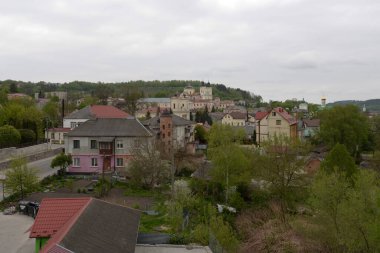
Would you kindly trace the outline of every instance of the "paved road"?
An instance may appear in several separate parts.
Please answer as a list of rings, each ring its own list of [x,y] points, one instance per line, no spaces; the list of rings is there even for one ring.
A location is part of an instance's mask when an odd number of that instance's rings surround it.
[[[35,168],[37,171],[37,176],[38,176],[40,180],[44,178],[57,172],[58,170],[58,168],[53,168],[55,169],[50,168],[50,164],[51,162],[54,157],[51,157],[47,158],[29,163],[28,164],[28,168]],[[2,194],[3,188],[2,190],[2,185],[0,182],[0,202],[3,198]],[[6,170],[1,170],[0,173],[0,175],[4,175]]]

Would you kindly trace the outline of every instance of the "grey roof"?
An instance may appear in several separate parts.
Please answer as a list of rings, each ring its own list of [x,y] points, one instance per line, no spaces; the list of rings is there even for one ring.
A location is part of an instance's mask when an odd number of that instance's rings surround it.
[[[320,125],[320,119],[304,119],[303,121],[306,126],[309,127],[319,127]]]
[[[65,119],[95,119],[96,117],[92,114],[90,105],[85,107],[79,110],[73,112],[65,117]]]
[[[81,124],[67,134],[70,137],[150,137],[151,134],[137,119],[133,118],[119,119],[121,118],[98,118],[100,119],[89,120]]]
[[[209,115],[211,118],[213,122],[219,121],[222,120],[222,119],[226,113],[220,112],[213,112],[209,113]]]
[[[105,252],[122,253],[134,253],[137,240],[138,231],[140,216],[140,212],[134,209],[112,204],[101,200],[93,199],[92,200],[60,242],[59,245],[74,252],[84,252],[101,253]]]
[[[196,124],[195,122],[185,119],[174,114],[170,114],[171,118],[172,116],[172,121],[174,126],[181,126],[192,125]],[[158,127],[159,125],[159,116],[157,116],[150,119],[146,120],[142,122],[145,126]]]
[[[143,103],[170,103],[170,98],[142,98],[138,100],[140,101],[138,102]]]

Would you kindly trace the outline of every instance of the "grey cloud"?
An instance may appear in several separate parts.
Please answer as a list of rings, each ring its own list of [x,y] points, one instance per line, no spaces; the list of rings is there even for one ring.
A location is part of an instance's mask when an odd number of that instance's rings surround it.
[[[176,0],[83,0],[21,0],[0,2],[0,80],[9,78],[36,81],[68,81],[81,79],[92,81],[121,81],[135,79],[201,79],[249,90],[268,99],[283,99],[297,97],[317,102],[323,94],[330,100],[371,98],[380,92],[379,82],[380,36],[380,4],[375,0],[339,0],[335,1],[321,0],[198,0],[194,1]],[[263,83],[256,80],[271,80]]]

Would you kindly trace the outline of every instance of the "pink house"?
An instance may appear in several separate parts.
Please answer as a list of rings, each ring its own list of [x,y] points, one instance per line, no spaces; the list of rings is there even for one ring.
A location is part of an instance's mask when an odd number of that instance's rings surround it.
[[[66,148],[66,153],[71,155],[73,159],[73,164],[67,168],[69,173],[90,173],[115,172],[115,171],[123,173],[131,157],[133,149],[137,148],[146,143],[147,145],[152,139],[152,133],[147,129],[135,118],[98,118],[100,119],[89,120],[81,124],[67,134],[65,142]]]

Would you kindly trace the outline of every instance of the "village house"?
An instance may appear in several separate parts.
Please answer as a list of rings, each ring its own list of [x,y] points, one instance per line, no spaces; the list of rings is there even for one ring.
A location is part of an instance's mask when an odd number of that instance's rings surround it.
[[[54,144],[64,144],[64,139],[66,135],[70,130],[70,128],[49,128],[45,133],[45,138],[49,143]]]
[[[230,113],[226,113],[223,117],[221,121],[223,125],[238,126],[245,126],[247,119],[247,115],[246,113],[238,112],[232,112]]]
[[[148,145],[152,139],[152,135],[150,131],[143,126],[136,118],[100,118],[89,120],[81,124],[66,135],[65,142],[65,152],[71,155],[74,163],[67,168],[68,173],[92,173],[113,172],[124,173],[128,162],[131,158],[133,149],[142,145]]]
[[[266,117],[268,122],[268,138],[272,138],[275,136],[283,136],[287,137],[291,139],[297,138],[297,123],[296,119],[285,110],[280,107],[276,107],[278,108],[273,108],[268,114]]]
[[[109,203],[101,200],[88,197],[82,198],[47,198],[43,199],[33,225],[30,230],[30,238],[35,238],[35,253],[63,253],[84,252],[101,253],[105,252],[122,253],[134,253],[137,239],[140,216],[140,212],[134,209]]]
[[[143,122],[143,124],[153,132],[157,139],[162,143],[164,150],[168,153],[174,150],[182,149],[189,153],[193,153],[195,151],[194,136],[194,130],[196,123],[185,119],[176,115],[167,113],[163,113],[159,116],[157,116]]]
[[[72,129],[87,121],[92,119],[103,118],[128,118],[129,114],[115,107],[107,105],[90,105],[78,110],[73,112],[67,116],[63,118],[63,127],[66,128],[70,128]]]
[[[300,133],[301,131],[300,137],[302,140],[309,139],[315,135],[319,130],[320,126],[320,120],[318,119],[303,119],[301,123],[302,123],[302,128],[301,126]]]

